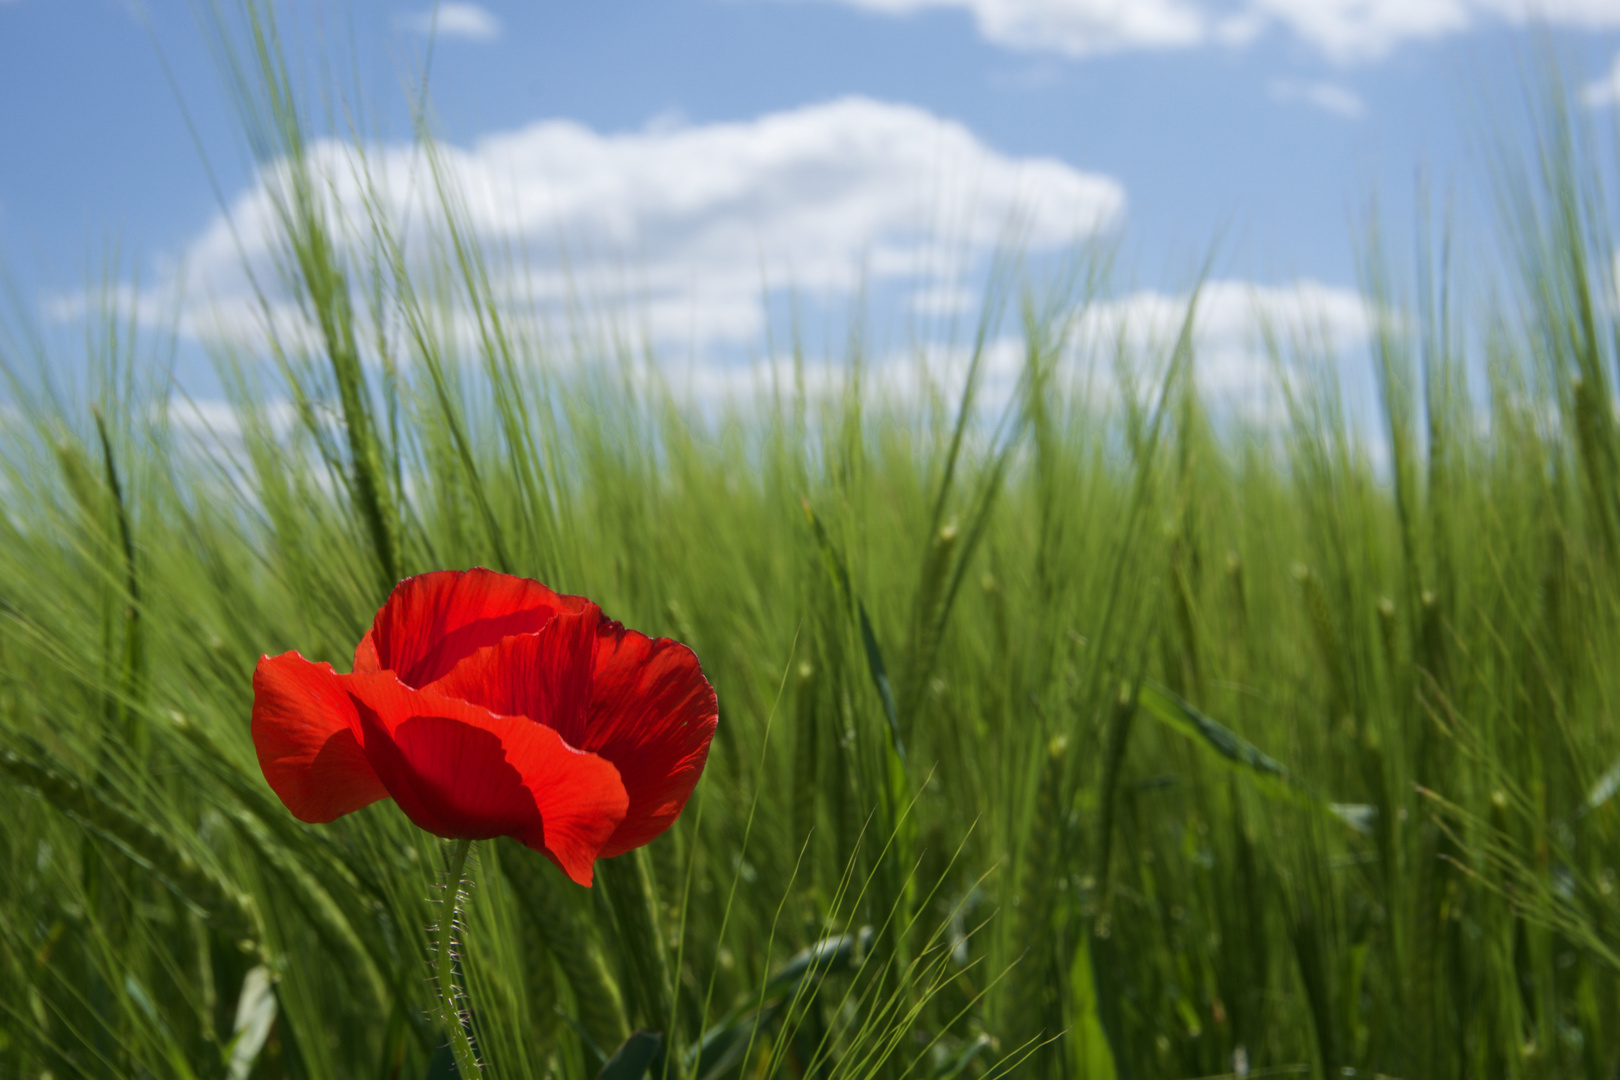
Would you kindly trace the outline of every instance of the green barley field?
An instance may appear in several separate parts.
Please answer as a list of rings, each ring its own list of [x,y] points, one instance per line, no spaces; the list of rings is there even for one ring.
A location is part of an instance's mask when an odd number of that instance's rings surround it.
[[[454,935],[465,1026],[490,1077],[596,1077],[761,1078],[1613,1077],[1620,1054],[1620,347],[1610,233],[1612,149],[1549,77],[1527,96],[1533,124],[1489,156],[1497,235],[1366,238],[1363,280],[1376,323],[1371,356],[1333,356],[1299,333],[1260,342],[1275,370],[1275,409],[1253,414],[1200,394],[1192,333],[1168,333],[1158,349],[1074,333],[1113,285],[1108,251],[1081,248],[1055,272],[1002,259],[950,372],[920,364],[912,393],[875,378],[859,334],[832,359],[799,351],[745,395],[696,402],[626,328],[580,310],[563,327],[520,316],[491,283],[504,254],[476,248],[447,173],[427,270],[383,211],[337,220],[307,153],[327,113],[294,77],[266,8],[214,12],[223,73],[256,154],[286,162],[278,208],[282,281],[312,330],[211,356],[234,407],[203,424],[168,377],[166,344],[111,301],[67,354],[12,316],[0,341],[7,405],[0,434],[0,1078],[422,1079],[456,1075],[431,975],[448,848],[384,801],[325,827],[299,824],[265,785],[248,732],[256,658],[293,648],[342,668],[395,580],[424,570],[484,565],[590,597],[628,625],[691,644],[719,695],[721,721],[704,778],[676,827],[583,890],[515,841],[480,841]],[[1494,254],[1455,274],[1452,239]],[[1012,335],[1016,362],[987,347]]]

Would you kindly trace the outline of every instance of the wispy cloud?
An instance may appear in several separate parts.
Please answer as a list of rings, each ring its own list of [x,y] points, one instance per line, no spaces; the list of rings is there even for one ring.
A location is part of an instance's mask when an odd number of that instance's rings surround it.
[[[851,6],[890,15],[905,15],[929,9],[954,9],[970,13],[984,38],[1017,49],[1060,52],[1074,57],[1128,49],[1185,47],[1201,43],[1211,32],[1206,12],[1189,0],[969,0],[833,0]]]
[[[929,317],[941,317],[959,315],[971,311],[982,302],[982,297],[978,291],[959,284],[940,284],[922,287],[914,291],[909,298],[908,307],[917,314]]]
[[[450,2],[437,5],[435,9],[401,14],[396,21],[402,29],[423,35],[434,34],[441,38],[458,38],[475,41],[489,41],[498,38],[502,28],[499,19],[486,9],[474,3],[462,2]]]
[[[1468,30],[1491,8],[1509,6],[1494,0],[1288,0],[1247,0],[1249,10],[1265,26],[1279,28],[1319,50],[1332,60],[1343,63],[1379,59],[1401,44],[1434,39]]]
[[[1581,97],[1584,104],[1594,108],[1611,106],[1620,103],[1620,55],[1617,55],[1606,73],[1599,78],[1586,84],[1583,88]]]
[[[1359,96],[1347,88],[1330,82],[1278,79],[1269,84],[1269,91],[1273,99],[1285,103],[1303,103],[1351,119],[1358,119],[1365,114],[1365,104]]]
[[[1072,57],[1127,50],[1244,44],[1269,31],[1286,32],[1339,63],[1376,60],[1404,43],[1429,40],[1493,24],[1522,24],[1536,19],[1550,25],[1592,30],[1620,27],[1620,0],[1239,0],[1235,3],[1206,0],[823,0],[894,16],[930,9],[960,10],[970,14],[983,38],[1013,49],[1059,53]]]

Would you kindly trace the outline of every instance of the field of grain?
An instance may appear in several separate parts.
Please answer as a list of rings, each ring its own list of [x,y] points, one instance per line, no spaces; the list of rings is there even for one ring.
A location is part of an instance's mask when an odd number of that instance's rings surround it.
[[[0,834],[0,1077],[351,1078],[452,1076],[428,965],[444,887],[445,848],[384,801],[327,826],[300,825],[265,786],[247,729],[256,659],[292,648],[342,668],[395,580],[429,569],[486,566],[590,597],[628,625],[690,644],[719,695],[721,721],[706,773],[678,826],[584,890],[512,840],[478,843],[457,945],[468,1024],[491,1077],[592,1077],[634,1029],[664,1035],[656,1076],[721,1077],[1612,1077],[1620,1056],[1620,661],[1620,347],[1604,148],[1552,84],[1536,94],[1535,139],[1501,151],[1499,263],[1458,288],[1444,227],[1364,250],[1373,355],[1334,357],[1297,334],[1261,343],[1276,367],[1276,409],[1254,416],[1201,393],[1194,337],[1170,332],[1158,350],[1074,333],[1112,286],[1106,251],[1079,250],[1055,273],[999,266],[949,368],[922,362],[903,393],[875,375],[859,335],[832,361],[796,351],[744,394],[697,402],[626,334],[583,312],[566,333],[527,321],[499,296],[447,183],[432,269],[405,256],[400,222],[332,219],[306,155],[312,124],[263,19],[227,42],[246,127],[261,154],[288,162],[280,218],[285,288],[316,332],[212,356],[234,408],[203,413],[168,380],[163,347],[111,303],[75,356],[56,354],[13,318],[0,348]],[[1336,372],[1360,364],[1371,398],[1360,409]]]

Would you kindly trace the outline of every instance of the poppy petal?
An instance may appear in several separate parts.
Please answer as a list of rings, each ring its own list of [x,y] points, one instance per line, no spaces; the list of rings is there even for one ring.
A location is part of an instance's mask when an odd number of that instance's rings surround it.
[[[602,857],[611,857],[647,843],[667,829],[683,809],[702,772],[718,721],[718,701],[691,648],[670,639],[653,639],[608,620],[598,628],[586,740],[578,744],[616,764],[631,800],[624,819],[602,850]]]
[[[311,663],[294,651],[275,657],[261,656],[253,676],[254,698],[251,722],[252,739],[266,780],[294,816],[306,822],[325,823],[388,796],[355,735],[356,712],[339,676],[328,663]]]
[[[590,885],[594,860],[624,817],[628,799],[615,767],[601,757],[570,748],[557,733],[520,717],[503,716],[467,702],[409,688],[387,671],[347,677],[347,685],[358,716],[364,752],[382,782],[414,824],[438,835],[473,840],[508,835],[547,855],[578,884]]]
[[[356,674],[364,674],[375,673],[383,668],[378,655],[373,632],[368,630],[357,645],[351,671]]]
[[[380,668],[395,672],[407,686],[421,687],[441,677],[464,657],[507,636],[537,631],[558,613],[582,611],[588,601],[581,598],[559,595],[539,582],[478,568],[463,572],[439,571],[401,580],[374,620],[371,636]]]
[[[468,656],[430,690],[475,703],[502,714],[523,716],[556,730],[567,744],[600,755],[616,765],[630,800],[625,817],[602,851],[605,858],[641,846],[663,832],[681,812],[702,771],[717,722],[717,700],[690,648],[668,639],[652,639],[605,618],[593,603],[578,615],[561,614],[536,633],[513,636]]]
[[[605,621],[597,605],[588,602],[583,613],[558,615],[537,632],[512,636],[480,649],[461,660],[447,675],[425,687],[433,692],[467,701],[504,715],[524,717],[558,731],[569,745],[582,746],[585,738],[598,625]]]

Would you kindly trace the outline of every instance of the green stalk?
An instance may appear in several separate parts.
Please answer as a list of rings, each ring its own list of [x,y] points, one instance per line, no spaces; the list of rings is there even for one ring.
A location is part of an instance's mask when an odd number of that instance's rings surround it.
[[[656,905],[656,897],[643,848],[615,858],[599,860],[596,866],[618,933],[620,949],[632,975],[628,1001],[640,1026],[665,1032],[669,1061],[681,1061],[682,1045],[677,1038],[673,980]]]
[[[573,992],[578,1020],[598,1048],[610,1055],[628,1036],[630,1032],[619,987],[612,976],[590,930],[558,891],[558,882],[541,856],[510,839],[502,841],[501,868],[522,900],[522,915],[531,933],[537,935],[554,958]]]
[[[461,839],[454,841],[450,852],[446,885],[447,893],[436,939],[437,945],[436,975],[441,1007],[441,1017],[449,1035],[450,1044],[459,1075],[465,1080],[479,1075],[480,1066],[469,1036],[462,1011],[457,1002],[458,989],[455,984],[453,946],[453,931],[459,911],[464,869],[472,844],[472,840]]]

